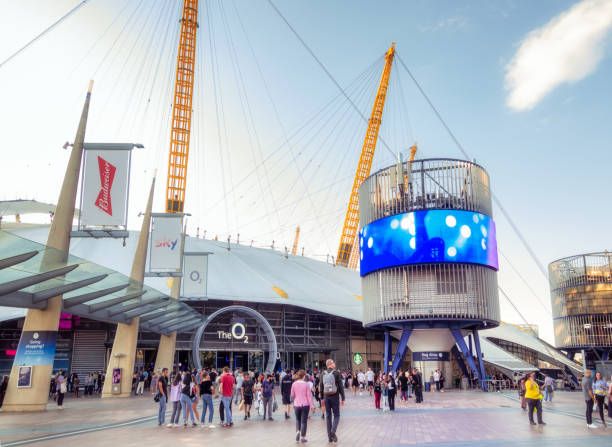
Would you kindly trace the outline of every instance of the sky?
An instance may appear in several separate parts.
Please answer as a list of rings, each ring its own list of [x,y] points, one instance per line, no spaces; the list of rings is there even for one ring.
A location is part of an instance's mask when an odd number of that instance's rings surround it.
[[[561,257],[611,248],[609,227],[612,211],[605,198],[610,189],[612,70],[612,0],[376,1],[273,0],[276,6],[365,117],[369,116],[387,49],[395,41],[399,58],[394,62],[381,130],[372,170],[386,167],[418,141],[417,158],[441,157],[464,158],[399,62],[401,57],[472,159],[487,168],[494,192],[544,267]],[[186,199],[189,232],[284,250],[292,245],[297,224],[301,227],[299,247],[308,256],[325,261],[336,255],[346,207],[366,128],[364,120],[339,93],[338,88],[266,0],[200,0],[192,131]],[[133,156],[128,227],[139,228],[150,180],[158,170],[155,210],[163,212],[170,131],[169,127],[181,7],[180,0],[89,0],[83,7],[8,62],[2,62],[80,2],[75,0],[0,2],[0,152],[0,201],[19,198],[56,202],[69,153],[61,146],[74,138],[89,79],[95,80],[85,141],[143,143]],[[549,284],[498,208],[494,207],[500,255],[499,283],[523,316],[500,295],[503,320],[539,324],[542,338],[552,342]]]

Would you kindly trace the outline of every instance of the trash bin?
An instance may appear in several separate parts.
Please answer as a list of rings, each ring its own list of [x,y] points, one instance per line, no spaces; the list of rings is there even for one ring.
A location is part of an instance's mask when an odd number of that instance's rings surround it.
[[[430,387],[430,383],[428,382],[426,382],[425,385],[425,390],[426,392],[430,392],[431,391]]]

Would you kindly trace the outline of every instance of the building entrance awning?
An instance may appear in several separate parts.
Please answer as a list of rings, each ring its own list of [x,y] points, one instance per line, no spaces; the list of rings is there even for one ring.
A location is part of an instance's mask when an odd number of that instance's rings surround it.
[[[37,309],[45,309],[50,298],[63,294],[63,307],[65,312],[96,320],[114,323],[129,323],[133,317],[140,317],[140,328],[162,334],[192,329],[202,324],[203,316],[184,303],[142,283],[136,282],[121,273],[83,259],[4,231],[0,231],[0,306]]]

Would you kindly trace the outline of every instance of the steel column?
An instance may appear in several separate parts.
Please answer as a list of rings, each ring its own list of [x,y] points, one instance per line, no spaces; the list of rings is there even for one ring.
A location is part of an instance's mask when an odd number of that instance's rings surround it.
[[[485,378],[486,378],[484,364],[479,338],[478,331],[474,329],[474,341],[477,353],[477,356],[479,364],[481,380],[481,386],[484,391],[487,391],[487,384]]]
[[[405,355],[407,347],[407,343],[412,331],[412,328],[404,328],[399,342],[397,350],[392,363],[391,373],[395,373],[398,368],[401,364]]]

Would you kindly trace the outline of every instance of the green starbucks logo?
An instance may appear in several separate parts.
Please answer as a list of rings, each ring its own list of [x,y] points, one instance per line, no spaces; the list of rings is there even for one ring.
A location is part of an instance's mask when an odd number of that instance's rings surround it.
[[[356,365],[360,365],[363,361],[363,358],[361,354],[357,353],[356,352],[353,356],[353,361]]]

